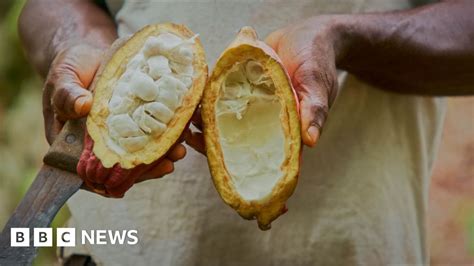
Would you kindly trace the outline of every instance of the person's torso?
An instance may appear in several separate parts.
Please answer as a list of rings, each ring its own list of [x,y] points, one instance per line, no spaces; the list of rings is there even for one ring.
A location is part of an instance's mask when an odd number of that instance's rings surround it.
[[[116,16],[120,36],[128,35],[148,24],[170,22],[187,25],[193,31],[199,34],[205,49],[209,65],[213,66],[218,56],[230,42],[241,27],[248,25],[254,27],[262,38],[271,32],[275,30],[308,17],[320,14],[343,13],[353,13],[402,9],[410,7],[413,0],[296,0],[292,1],[284,0],[158,0],[120,1],[109,1]]]
[[[86,247],[96,260],[107,265],[332,265],[355,264],[379,265],[391,263],[426,263],[424,240],[424,216],[427,185],[431,165],[438,140],[443,113],[443,102],[438,99],[392,94],[370,86],[349,75],[341,84],[341,92],[331,110],[321,138],[316,148],[304,148],[302,169],[297,188],[288,203],[289,212],[273,222],[271,231],[261,232],[254,222],[243,220],[221,200],[212,183],[205,157],[188,148],[187,157],[175,164],[175,172],[163,178],[136,185],[120,200],[106,199],[83,192],[77,194],[68,202],[77,228],[114,228],[139,230],[140,244],[132,247],[102,246]],[[235,36],[240,27],[248,25],[254,27],[262,38],[271,32],[296,21],[316,14],[380,11],[407,8],[411,5],[409,0],[341,0],[285,1],[273,0],[235,1],[225,0],[169,1],[125,1],[116,15],[120,36],[130,34],[147,24],[162,22],[173,22],[187,25],[190,29],[199,34],[205,48],[211,70],[217,57]]]

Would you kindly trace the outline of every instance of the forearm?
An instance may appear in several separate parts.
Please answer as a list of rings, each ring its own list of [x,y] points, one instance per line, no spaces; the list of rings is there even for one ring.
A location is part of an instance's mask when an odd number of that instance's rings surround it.
[[[363,79],[387,89],[403,93],[431,95],[459,95],[474,94],[474,16],[474,3],[467,1],[447,1],[412,10],[389,13],[345,16],[339,20],[340,37],[345,39],[339,47],[337,67],[353,73]]]
[[[33,65],[43,77],[47,74],[50,65],[55,56],[58,52],[74,43],[87,43],[99,49],[105,49],[117,38],[116,29],[112,18],[92,1],[82,0],[70,0],[66,1],[58,0],[29,0],[26,4],[21,14],[19,21],[19,33],[28,58]]]

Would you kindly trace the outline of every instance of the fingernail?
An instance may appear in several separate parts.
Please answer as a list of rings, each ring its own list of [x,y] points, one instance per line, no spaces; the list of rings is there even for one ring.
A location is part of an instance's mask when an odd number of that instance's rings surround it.
[[[80,115],[84,115],[89,111],[91,104],[92,97],[89,95],[83,95],[85,96],[80,96],[75,102],[74,107],[76,114]]]
[[[317,140],[318,140],[320,134],[320,130],[316,127],[314,126],[312,126],[308,129],[307,133],[308,131],[309,138],[311,142],[311,146],[313,146],[315,145]]]

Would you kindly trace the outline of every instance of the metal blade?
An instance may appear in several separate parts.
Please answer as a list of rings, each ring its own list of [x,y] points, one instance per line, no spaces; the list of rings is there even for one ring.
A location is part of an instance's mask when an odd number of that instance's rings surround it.
[[[30,228],[30,236],[33,234],[33,228],[48,227],[56,215],[59,210],[66,202],[81,186],[83,182],[75,173],[78,160],[82,151],[84,131],[84,120],[67,121],[43,160],[45,164],[41,169],[20,203],[8,221],[0,236],[0,266],[21,265],[31,265],[37,253],[37,248],[33,247],[33,237],[30,238],[30,247],[10,247],[10,228],[20,227]]]
[[[59,210],[65,203],[82,185],[82,180],[75,174],[46,165],[44,165],[41,169],[22,201],[8,221],[0,237],[0,265],[31,265],[37,253],[37,248],[33,247],[32,228],[37,227],[49,227],[53,219]],[[30,247],[10,247],[10,228],[19,227],[30,228]]]

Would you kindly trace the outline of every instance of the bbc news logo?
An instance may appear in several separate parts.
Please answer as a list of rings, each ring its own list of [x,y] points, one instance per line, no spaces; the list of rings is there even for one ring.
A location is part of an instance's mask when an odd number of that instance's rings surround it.
[[[93,245],[136,245],[138,242],[138,230],[81,230],[76,240],[76,228],[57,228],[55,233],[56,245],[58,247],[75,247],[78,239],[82,245],[88,244]],[[33,232],[32,236],[30,228],[11,228],[10,235],[11,240],[10,245],[13,247],[29,247],[31,244],[31,239],[34,247],[53,247],[53,228],[33,228]]]

